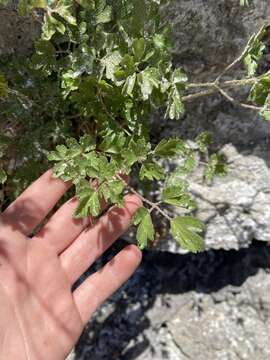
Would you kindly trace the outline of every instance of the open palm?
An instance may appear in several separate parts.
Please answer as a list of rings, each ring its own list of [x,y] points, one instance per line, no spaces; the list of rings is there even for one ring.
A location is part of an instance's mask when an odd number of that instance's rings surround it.
[[[42,221],[71,185],[58,179],[53,179],[50,169],[26,190],[0,217],[0,359],[40,360],[44,359],[57,360],[64,359],[80,336],[84,326],[99,305],[128,279],[140,262],[141,254],[137,247],[132,245],[126,247],[100,270],[89,277],[72,293],[71,288],[74,283],[87,269],[128,227],[131,217],[140,205],[140,200],[134,195],[126,195],[125,206],[121,209],[116,207],[110,208],[95,224],[90,224],[91,219],[80,219],[75,220],[72,216],[78,203],[76,198],[71,199],[60,208],[34,237],[28,238],[32,232]]]

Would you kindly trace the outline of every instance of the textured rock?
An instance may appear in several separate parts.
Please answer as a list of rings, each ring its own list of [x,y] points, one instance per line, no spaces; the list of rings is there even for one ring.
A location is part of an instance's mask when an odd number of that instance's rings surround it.
[[[220,95],[213,95],[206,98],[200,98],[191,103],[187,104],[187,112],[184,118],[180,122],[160,121],[154,120],[153,137],[160,138],[176,135],[193,140],[201,132],[206,130],[210,132],[214,139],[213,149],[217,150],[223,147],[230,165],[228,175],[222,179],[215,180],[213,186],[209,187],[200,183],[199,176],[195,175],[191,188],[198,202],[199,207],[197,215],[207,223],[206,240],[207,249],[211,248],[238,249],[249,245],[253,238],[260,240],[269,241],[270,226],[269,189],[270,184],[269,177],[269,155],[270,123],[265,121],[255,113],[230,103]],[[166,15],[173,25],[175,64],[184,67],[193,82],[214,80],[219,73],[241,53],[250,35],[258,30],[263,23],[269,23],[270,17],[270,8],[267,0],[252,1],[252,6],[244,9],[239,6],[239,2],[234,0],[207,1],[199,0],[171,1],[166,7]],[[158,249],[175,252],[181,251],[174,242],[167,238],[159,242]],[[225,79],[246,77],[243,67],[235,66]],[[241,89],[234,95],[246,101],[247,89]],[[265,70],[270,68],[268,54],[260,68]],[[171,166],[175,166],[176,162],[171,162]]]
[[[191,189],[195,197],[199,199],[199,208],[197,215],[207,222],[206,239],[207,248],[232,248],[237,249],[243,246],[248,246],[252,239],[269,241],[270,225],[270,199],[269,195],[270,183],[270,170],[267,165],[267,160],[254,155],[243,154],[239,154],[236,149],[231,145],[227,145],[221,150],[227,157],[229,165],[228,175],[224,178],[216,179],[211,187],[196,183],[191,183]]]
[[[269,0],[253,0],[251,6],[247,8],[240,7],[238,1],[232,0],[182,0],[180,1],[170,1],[166,7],[165,14],[173,26],[174,47],[175,61],[180,64],[183,64],[193,77],[205,77],[214,76],[215,72],[219,72],[240,54],[250,35],[257,31],[265,23],[269,22],[270,15]]]
[[[144,254],[143,263],[133,278],[102,307],[89,324],[75,350],[73,359],[80,360],[92,359],[99,360],[117,359],[126,360],[164,360],[175,360],[198,359],[202,360],[251,359],[268,360],[270,356],[269,334],[270,330],[270,305],[269,301],[270,283],[269,271],[270,267],[270,248],[257,243],[246,249],[235,251],[212,251],[195,256],[190,254],[182,255],[149,252]]]
[[[240,153],[234,145],[228,143],[220,151],[226,156],[228,164],[228,174],[224,177],[216,178],[212,185],[206,185],[202,180],[200,168],[190,180],[189,178],[191,192],[196,200],[198,205],[198,209],[194,214],[207,224],[206,231],[204,236],[206,245],[206,249],[236,249],[249,246],[253,239],[263,241],[270,241],[270,169],[268,165],[270,161],[270,155],[257,147],[253,154],[248,151]],[[161,235],[157,243],[155,243],[152,249],[173,252],[184,253],[170,236],[168,232],[167,223],[162,224],[159,217],[155,222]],[[173,215],[183,215],[177,208],[170,207],[169,212]],[[127,240],[134,239],[134,234],[132,230],[123,236]],[[169,167],[175,168],[178,164],[177,160],[169,161]]]

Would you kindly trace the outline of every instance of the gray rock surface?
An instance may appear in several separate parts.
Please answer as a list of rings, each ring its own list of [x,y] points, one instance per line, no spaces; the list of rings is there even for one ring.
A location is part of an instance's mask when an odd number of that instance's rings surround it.
[[[103,360],[112,359],[135,360],[184,360],[188,359],[213,360],[224,360],[251,359],[268,360],[270,356],[269,334],[270,330],[270,278],[269,274],[270,262],[270,248],[256,243],[249,248],[237,251],[213,251],[195,256],[190,254],[182,255],[163,253],[145,253],[143,262],[136,274],[95,316],[83,335],[73,354],[73,360],[84,360],[88,359]]]
[[[239,6],[239,1],[235,0],[183,0],[177,1],[173,0],[168,2],[165,13],[167,17],[173,25],[174,49],[175,59],[176,63],[184,65],[193,78],[203,78],[212,76],[224,69],[224,65],[228,64],[238,56],[245,45],[247,40],[252,33],[257,32],[261,25],[267,21],[269,24],[270,15],[269,0],[254,0],[250,1],[250,6],[245,8]]]
[[[231,103],[219,95],[211,95],[187,104],[187,112],[184,118],[178,122],[160,121],[153,119],[154,123],[153,137],[160,138],[175,135],[193,140],[201,132],[206,130],[210,132],[214,139],[213,150],[219,150],[224,146],[223,150],[229,162],[229,172],[227,176],[221,179],[216,179],[211,187],[203,185],[200,181],[200,177],[195,174],[191,188],[198,202],[199,208],[197,215],[207,223],[206,240],[206,248],[238,249],[249,245],[253,238],[258,240],[269,241],[270,226],[269,201],[269,163],[270,123],[263,120],[253,111],[249,111]],[[199,0],[171,1],[166,7],[166,15],[173,24],[174,48],[175,61],[176,65],[183,66],[193,82],[208,81],[213,81],[219,73],[241,53],[250,35],[258,30],[262,24],[270,22],[270,8],[267,0],[253,0],[250,7],[244,9],[239,6],[239,2],[234,0],[207,1]],[[158,249],[175,252],[181,252],[178,246],[167,237],[159,242]],[[225,79],[234,78],[240,78],[246,76],[243,66],[235,66]],[[270,69],[269,50],[259,70]],[[241,89],[235,96],[245,101],[248,89]],[[172,161],[171,166],[175,165],[178,161]]]
[[[190,189],[198,203],[198,210],[195,214],[207,224],[205,239],[207,249],[238,249],[249,245],[253,239],[264,241],[270,241],[270,170],[268,166],[269,160],[266,153],[261,153],[257,147],[256,154],[249,154],[239,153],[233,145],[230,144],[223,147],[221,151],[226,157],[229,165],[228,174],[224,177],[215,179],[212,185],[208,186],[204,184],[197,178],[191,181]],[[160,247],[165,250],[171,250],[169,241],[167,248],[165,242]]]
[[[200,168],[195,172],[194,176],[190,179],[190,189],[198,205],[198,210],[193,214],[206,223],[206,231],[204,235],[206,247],[206,249],[238,249],[249,246],[253,239],[270,242],[270,155],[268,151],[263,151],[259,145],[251,154],[248,150],[240,152],[231,144],[227,144],[221,149],[221,153],[225,155],[228,165],[228,174],[224,177],[215,178],[213,184],[208,185],[203,182]],[[168,233],[167,223],[161,224],[161,219],[159,218],[154,220],[159,228],[160,224],[163,228],[160,232],[167,235],[161,236],[158,241],[151,249],[180,253],[184,253],[181,249]],[[172,215],[183,215],[177,208],[170,207],[168,210]],[[134,239],[134,234],[132,230],[123,236],[127,240]],[[169,162],[169,166],[173,168],[178,165],[177,159]]]

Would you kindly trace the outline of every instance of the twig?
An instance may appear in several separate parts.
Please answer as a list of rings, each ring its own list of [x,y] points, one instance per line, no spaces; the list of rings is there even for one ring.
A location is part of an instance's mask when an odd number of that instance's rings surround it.
[[[145,203],[151,206],[150,212],[151,210],[152,212],[154,208],[156,210],[161,214],[169,221],[171,221],[172,218],[164,211],[157,205],[161,203],[160,202],[156,203],[154,203],[141,195],[135,189],[129,185],[127,185],[125,181],[120,177],[122,176],[116,175],[116,177],[124,183],[128,190],[132,192],[132,193],[136,195]]]
[[[262,109],[252,105],[244,104],[232,98],[227,94],[223,88],[234,88],[247,85],[251,85],[255,84],[258,80],[257,78],[249,78],[251,79],[232,80],[221,83],[210,82],[206,83],[193,83],[187,84],[187,88],[201,88],[205,87],[210,89],[202,91],[201,91],[197,93],[190,94],[182,97],[183,102],[188,101],[204,96],[210,95],[215,93],[218,92],[222,93],[222,95],[232,102],[237,103],[237,104],[250,109],[257,110],[261,110]]]
[[[264,24],[257,33],[252,35],[243,51],[242,52],[236,59],[223,70],[217,78],[216,77],[215,83],[219,83],[220,80],[225,74],[226,73],[243,59],[247,54],[253,42],[260,38],[261,35],[263,35],[266,28],[266,27]]]
[[[246,85],[252,85],[259,80],[255,77],[256,78],[247,78],[236,80],[229,80],[222,83],[219,83],[220,86],[225,87],[240,87]],[[215,80],[214,82],[198,83],[190,83],[185,86],[188,88],[193,88],[206,87],[210,88],[214,86],[215,84]]]
[[[263,109],[264,108],[252,105],[239,102],[231,96],[223,89],[216,84],[215,85],[215,86],[220,93],[229,101],[232,103],[236,104],[244,108],[246,108],[254,110],[259,110],[259,111]]]

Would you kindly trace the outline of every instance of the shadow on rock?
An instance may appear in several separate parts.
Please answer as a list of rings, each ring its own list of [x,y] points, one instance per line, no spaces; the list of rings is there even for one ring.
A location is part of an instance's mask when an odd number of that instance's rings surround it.
[[[166,327],[172,305],[168,297],[182,294],[177,300],[177,306],[182,307],[188,302],[200,312],[199,296],[204,294],[214,294],[229,286],[233,293],[238,293],[240,288],[249,278],[255,276],[261,268],[266,272],[270,271],[270,247],[266,246],[259,242],[254,242],[249,248],[236,251],[213,250],[197,255],[188,254],[184,255],[153,252],[145,252],[142,264],[134,276],[105,304],[88,325],[77,346],[75,360],[93,359],[97,360],[106,359],[120,359],[124,360],[141,359],[140,355],[148,349],[155,359],[161,359],[155,355],[155,351],[144,331],[157,325]],[[191,292],[199,295],[198,299],[189,296]],[[154,316],[158,317],[158,321],[153,320],[152,310],[157,312]],[[170,358],[164,353],[162,358]],[[157,302],[161,303],[160,311]],[[219,301],[217,296],[215,301]]]

